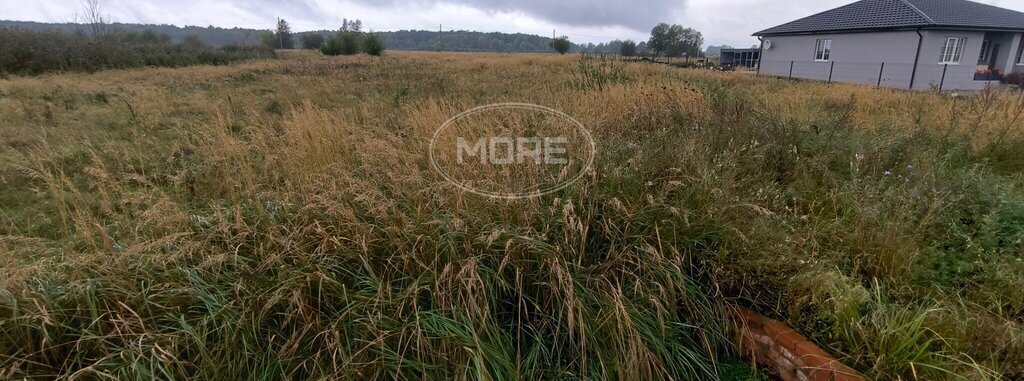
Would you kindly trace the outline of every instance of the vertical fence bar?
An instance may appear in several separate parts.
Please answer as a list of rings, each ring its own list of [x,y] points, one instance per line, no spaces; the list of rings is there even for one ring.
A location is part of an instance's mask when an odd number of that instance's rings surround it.
[[[877,87],[880,88],[881,86],[883,76],[885,65],[884,61],[883,63],[882,61],[881,66],[878,78]]]
[[[945,80],[948,68],[948,64],[945,64],[943,70],[942,76],[940,81],[939,92],[943,91],[944,85],[944,80]]]
[[[835,61],[832,61],[830,67],[830,72],[828,82],[830,84],[832,83]]]
[[[791,64],[789,72],[789,79],[792,79],[793,75],[793,72],[795,61],[791,61]]]

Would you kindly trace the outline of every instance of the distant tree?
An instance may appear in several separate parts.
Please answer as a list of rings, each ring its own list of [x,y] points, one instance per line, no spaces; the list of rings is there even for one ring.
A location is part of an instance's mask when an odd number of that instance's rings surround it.
[[[677,25],[673,25],[673,30],[672,34],[675,38],[671,47],[671,52],[676,56],[688,55],[689,56],[699,56],[704,42],[702,33],[691,28],[687,28]]]
[[[202,40],[198,34],[188,34],[184,39],[182,43],[185,47],[193,49],[203,48],[204,44]]]
[[[25,74],[29,75],[50,72],[93,72],[99,70],[148,66],[179,67],[198,64],[221,65],[242,59],[274,56],[273,50],[259,47],[236,46],[189,48],[203,45],[198,34],[187,36],[181,44],[170,44],[168,35],[152,31],[134,31],[118,30],[100,38],[95,38],[85,31],[67,33],[55,30],[34,31],[12,28],[0,28],[0,49],[6,54],[0,54],[0,73]]]
[[[637,46],[635,42],[631,40],[627,40],[622,42],[620,46],[619,53],[621,56],[625,56],[630,57],[637,55]]]
[[[659,56],[664,52],[670,49],[673,37],[670,33],[670,25],[666,23],[660,23],[651,30],[651,35],[647,44],[647,48],[651,50],[655,55]]]
[[[701,33],[691,28],[685,28],[679,25],[670,25],[666,23],[660,23],[652,29],[650,38],[647,44],[647,48],[654,51],[656,55],[666,54],[672,56],[677,56],[685,54],[692,55],[698,55],[703,44],[703,37]]]
[[[301,35],[302,47],[304,49],[309,49],[313,50],[320,49],[323,44],[324,44],[325,40],[324,36],[322,34],[314,32],[309,32]]]
[[[272,49],[276,49],[279,45],[275,32],[265,30],[260,32],[260,44],[264,47]]]
[[[158,33],[151,29],[145,29],[139,36],[140,42],[150,44],[169,44],[171,39],[166,33]]]
[[[321,52],[326,55],[334,56],[341,55],[353,55],[359,53],[362,43],[362,36],[358,33],[350,31],[345,31],[344,28],[339,31],[335,37],[327,41],[321,48]]]
[[[568,52],[572,45],[567,36],[562,36],[557,38],[550,41],[549,46],[558,53],[563,55]]]
[[[341,54],[346,55],[352,55],[360,53],[361,43],[361,34],[354,32],[343,32],[338,34],[341,41]]]
[[[378,36],[373,33],[369,33],[364,37],[363,42],[363,52],[375,56],[380,56],[383,52],[385,48],[382,42]]]
[[[290,26],[286,20],[280,19],[277,24],[276,35],[274,36],[278,39],[276,48],[281,49],[294,49],[294,38]]]
[[[341,54],[340,42],[337,37],[327,39],[325,43],[321,46],[320,50],[322,54],[329,56],[336,56]]]
[[[375,32],[388,50],[437,50],[442,40],[444,50],[463,51],[487,51],[494,48],[512,52],[552,52],[550,45],[551,35],[541,36],[518,33],[488,33],[459,30],[446,30],[441,35],[435,30],[405,30],[389,32]],[[149,28],[159,36],[165,34],[169,36],[169,43],[181,43],[188,34],[198,34],[207,47],[223,47],[233,45],[262,45],[268,48],[277,49],[280,45],[276,36],[276,23],[272,28],[269,24],[265,31],[241,28],[211,28],[205,26],[141,25],[120,23],[115,25],[118,32],[142,32]],[[38,24],[26,22],[0,21],[0,26],[33,30],[55,29],[67,34],[72,34],[80,30],[84,40],[91,39],[90,27],[82,22],[58,24]],[[301,34],[293,24],[292,29],[295,47],[302,47]],[[339,30],[329,31],[315,31],[327,40],[333,37]],[[579,45],[574,44],[567,54],[578,51]],[[620,49],[616,46],[606,53],[617,53]],[[367,32],[367,24],[363,24],[361,31]],[[107,0],[98,0],[109,8]],[[265,34],[270,34],[265,43],[262,37]],[[606,42],[603,46],[608,47],[613,45]],[[74,4],[82,0],[71,0]],[[498,39],[499,44],[491,43]],[[4,45],[4,41],[0,41],[0,46]],[[108,24],[109,29],[115,27]]]
[[[84,0],[83,5],[82,14],[75,18],[80,18],[82,22],[83,22],[89,26],[92,37],[103,37],[111,33],[108,27],[109,21],[109,16],[104,16],[99,0]]]
[[[357,19],[352,20],[344,19],[343,17],[343,21],[341,31],[345,32],[362,33],[362,25],[361,20]]]

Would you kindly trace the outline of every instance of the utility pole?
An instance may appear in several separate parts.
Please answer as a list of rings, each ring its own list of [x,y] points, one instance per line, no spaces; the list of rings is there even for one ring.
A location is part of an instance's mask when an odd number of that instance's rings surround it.
[[[439,51],[443,51],[444,50],[443,39],[443,27],[442,29],[443,24],[439,24],[439,33],[438,37],[439,43],[440,46]]]

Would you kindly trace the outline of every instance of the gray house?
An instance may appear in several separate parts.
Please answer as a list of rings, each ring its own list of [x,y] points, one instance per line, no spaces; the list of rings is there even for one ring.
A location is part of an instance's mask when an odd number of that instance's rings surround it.
[[[1024,13],[964,0],[864,0],[755,33],[761,42],[759,73],[787,77],[858,83],[909,89],[978,90],[1012,72],[1024,73],[1022,34],[1024,30]]]

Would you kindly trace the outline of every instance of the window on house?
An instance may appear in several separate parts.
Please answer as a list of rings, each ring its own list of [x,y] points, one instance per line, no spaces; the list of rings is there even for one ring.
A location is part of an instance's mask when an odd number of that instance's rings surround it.
[[[1018,66],[1019,65],[1024,66],[1024,45],[1022,45],[1020,49],[1018,51],[1016,61]]]
[[[832,39],[819,39],[816,43],[815,61],[830,61]]]
[[[940,58],[940,64],[959,64],[966,44],[967,38],[965,37],[947,37],[942,50],[942,55]]]

